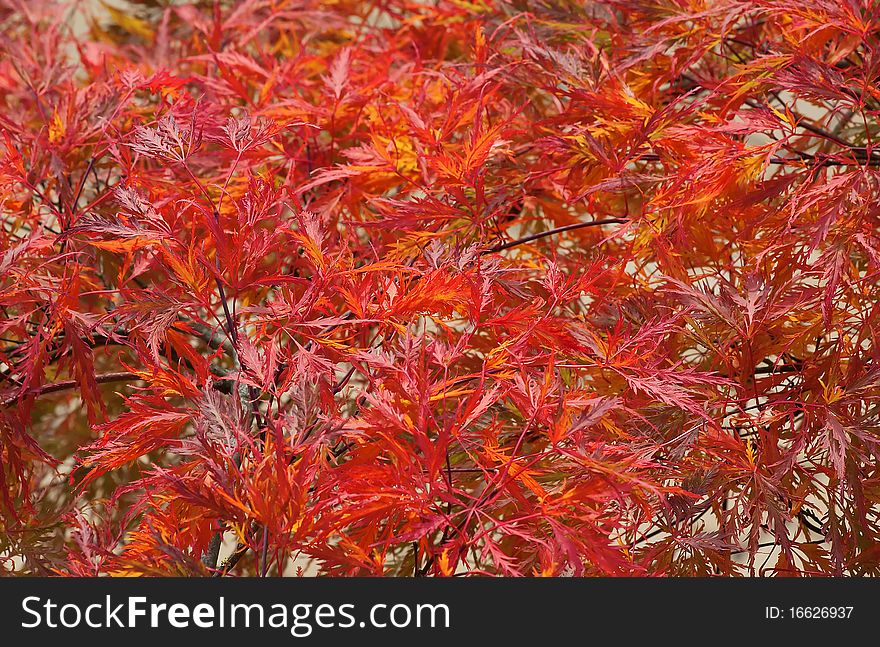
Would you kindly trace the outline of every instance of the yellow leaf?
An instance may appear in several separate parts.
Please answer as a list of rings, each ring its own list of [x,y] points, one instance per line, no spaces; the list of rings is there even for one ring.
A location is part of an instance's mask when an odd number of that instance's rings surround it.
[[[147,40],[151,40],[154,33],[148,22],[119,9],[101,0],[101,3],[111,17],[114,24],[124,30],[139,36]]]
[[[48,135],[50,143],[56,143],[62,139],[66,131],[65,126],[56,108],[52,121],[49,125]]]
[[[437,561],[438,566],[442,575],[448,577],[453,575],[453,570],[450,565],[450,562],[448,553],[448,549],[444,549],[442,553],[438,556]]]
[[[754,469],[755,466],[755,449],[753,441],[750,439],[746,439],[746,456],[749,463]]]

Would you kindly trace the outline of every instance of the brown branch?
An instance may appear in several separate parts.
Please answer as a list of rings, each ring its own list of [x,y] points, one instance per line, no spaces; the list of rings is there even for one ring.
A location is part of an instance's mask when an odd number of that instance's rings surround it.
[[[222,577],[228,574],[238,563],[249,550],[250,548],[248,544],[239,542],[231,555],[224,560],[225,561],[212,572],[212,577]]]
[[[82,383],[78,380],[67,380],[48,384],[29,390],[24,393],[13,396],[0,403],[0,407],[7,408],[16,402],[23,396],[29,394],[35,394],[38,396],[70,389],[75,388]],[[131,372],[113,372],[94,376],[98,384],[143,379],[138,375]]]
[[[630,221],[628,218],[610,218],[606,219],[577,223],[560,227],[530,235],[513,241],[497,245],[482,252],[482,254],[495,253],[537,240],[542,238],[551,236],[560,233],[584,228],[609,224],[622,224]]]
[[[773,156],[766,161],[770,164],[779,165],[825,167],[833,167],[862,166],[873,167],[880,166],[880,157],[865,157],[863,150],[858,147],[853,147],[848,150],[857,158],[852,160],[834,158],[829,156],[821,157],[807,153],[798,151],[796,157],[785,157]],[[653,153],[644,153],[632,161],[640,161],[653,162],[660,161],[660,156]]]

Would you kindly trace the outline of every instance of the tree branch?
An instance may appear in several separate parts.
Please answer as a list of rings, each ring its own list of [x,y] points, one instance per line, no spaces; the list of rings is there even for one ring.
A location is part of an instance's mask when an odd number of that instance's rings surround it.
[[[610,224],[622,224],[630,221],[628,218],[610,218],[606,219],[577,223],[560,227],[530,235],[513,241],[497,245],[482,252],[482,254],[495,253],[537,240],[542,238],[551,236],[556,234],[579,229]]]
[[[38,396],[70,389],[75,388],[82,383],[78,380],[67,380],[44,385],[34,389],[30,389],[24,393],[13,396],[0,403],[0,407],[7,408],[19,400],[25,395],[33,393]],[[135,373],[129,372],[113,372],[94,376],[96,381],[99,384],[143,379]]]

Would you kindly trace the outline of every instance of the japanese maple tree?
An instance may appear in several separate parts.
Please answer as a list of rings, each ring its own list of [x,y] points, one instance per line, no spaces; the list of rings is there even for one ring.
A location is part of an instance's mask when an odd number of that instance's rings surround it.
[[[0,0],[0,568],[7,573],[77,575],[775,575],[877,575],[880,434],[880,150],[880,5],[866,0],[473,0],[299,0],[75,2]]]

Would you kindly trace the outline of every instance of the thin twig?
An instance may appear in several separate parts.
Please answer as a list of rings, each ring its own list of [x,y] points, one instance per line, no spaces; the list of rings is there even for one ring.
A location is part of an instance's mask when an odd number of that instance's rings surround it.
[[[590,221],[572,224],[537,233],[505,243],[497,245],[482,252],[482,254],[495,253],[560,233],[585,228],[610,224],[622,224],[630,221],[626,218],[609,218],[607,219]]]

